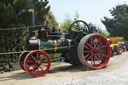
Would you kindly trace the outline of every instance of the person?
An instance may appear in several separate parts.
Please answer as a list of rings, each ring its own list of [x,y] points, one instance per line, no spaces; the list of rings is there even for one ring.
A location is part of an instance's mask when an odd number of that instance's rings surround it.
[[[54,26],[52,29],[52,32],[56,32],[56,28]]]
[[[91,23],[89,23],[89,28],[90,28],[92,33],[96,33],[97,31],[96,26]]]
[[[50,28],[48,26],[48,21],[46,21],[44,25],[44,27],[46,30],[50,30]]]

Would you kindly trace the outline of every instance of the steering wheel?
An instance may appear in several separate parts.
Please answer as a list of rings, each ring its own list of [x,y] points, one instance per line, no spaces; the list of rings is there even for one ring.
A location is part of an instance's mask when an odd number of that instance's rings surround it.
[[[90,31],[89,27],[87,23],[81,20],[78,20],[74,22],[70,25],[69,30],[69,34],[72,40],[75,44],[78,44],[81,39],[84,35],[86,35],[90,33]]]

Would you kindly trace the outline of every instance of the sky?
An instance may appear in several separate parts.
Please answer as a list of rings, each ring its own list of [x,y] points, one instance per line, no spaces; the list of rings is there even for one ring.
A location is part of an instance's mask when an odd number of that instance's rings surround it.
[[[84,20],[85,22],[90,23],[90,22],[97,25],[98,26],[104,30],[105,30],[105,26],[102,24],[101,19],[103,19],[104,16],[111,18],[112,17],[109,11],[109,10],[118,5],[126,3],[124,4],[128,4],[128,0],[49,0],[49,3],[51,7],[51,11],[52,11],[56,18],[56,19],[59,23],[60,25],[66,18],[66,16],[71,19],[73,19],[75,15],[75,11],[76,12],[79,14],[79,18],[80,20]]]

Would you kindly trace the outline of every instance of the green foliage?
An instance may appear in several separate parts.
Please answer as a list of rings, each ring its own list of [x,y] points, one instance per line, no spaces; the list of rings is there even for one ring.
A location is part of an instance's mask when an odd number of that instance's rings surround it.
[[[64,21],[60,26],[62,30],[67,32],[71,24],[75,21],[79,19],[79,15],[77,11],[75,11],[75,14],[73,20],[69,18],[69,15],[66,15],[66,19]]]
[[[28,14],[27,9],[28,11],[28,5],[31,5],[27,2],[31,0],[1,0],[0,3],[0,29],[15,28],[20,27],[24,27],[28,26]],[[0,53],[7,52],[12,52],[25,50],[26,38],[27,40],[28,32],[28,28],[22,28],[24,29],[10,30],[6,31],[2,31],[0,30]],[[38,25],[42,24],[47,20],[47,16],[49,16],[49,23],[51,18],[52,19],[51,22],[57,24],[57,23],[55,19],[53,14],[48,12],[50,11],[50,5],[47,4],[49,4],[48,0],[43,0],[39,1],[37,0],[33,0],[33,6],[35,10],[35,19],[36,25]],[[13,62],[16,61],[11,58],[18,58],[19,56],[19,54],[13,54],[9,55],[0,55],[0,63],[5,61],[6,62]]]
[[[27,1],[25,0],[2,0],[0,3],[0,12],[1,10],[0,17],[0,21],[1,19],[0,25],[0,29],[4,29],[18,27],[26,26],[27,24]],[[16,30],[0,31],[0,53],[14,51],[19,51],[24,49],[27,33],[27,32],[26,28],[22,29]],[[1,55],[0,60],[0,62],[13,62],[16,61],[11,58],[15,57],[16,59],[17,54],[13,55]]]
[[[36,24],[39,24],[37,25],[42,24],[46,21],[46,17],[49,11],[50,11],[50,7],[49,2],[48,0],[44,0],[39,2],[38,0],[34,0],[33,4],[34,3],[35,14],[35,18]]]
[[[0,28],[7,28],[19,26],[22,24],[25,24],[27,22],[25,21],[27,20],[23,19],[26,12],[27,11],[23,9],[26,9],[27,3],[27,1],[25,0],[2,0],[0,3],[0,12],[1,10],[0,17],[1,23],[0,24]],[[25,20],[24,22],[22,21]]]
[[[68,19],[64,21],[63,24],[60,25],[60,26],[62,30],[67,32],[69,28],[72,23],[72,20]]]
[[[110,12],[112,16],[112,18],[104,17],[104,20],[103,18],[102,22],[106,27],[108,31],[109,33],[110,31],[110,36],[121,36],[125,38],[126,39],[128,39],[127,35],[128,37],[128,28],[127,30],[128,24],[128,5],[126,4],[122,4],[124,5],[118,5],[110,10]]]
[[[106,31],[102,30],[100,30],[99,33],[104,36],[108,37],[109,35],[110,34]]]
[[[46,21],[50,22],[49,23],[49,27],[52,28],[52,27],[59,28],[58,26],[58,22],[57,22],[55,17],[53,13],[52,13],[50,10],[46,16]]]

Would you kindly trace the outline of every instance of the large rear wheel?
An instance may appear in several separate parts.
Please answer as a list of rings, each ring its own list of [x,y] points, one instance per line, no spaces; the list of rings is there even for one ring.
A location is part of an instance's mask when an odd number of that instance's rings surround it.
[[[90,68],[95,69],[103,68],[108,62],[110,58],[110,52],[111,54],[110,50],[110,46],[106,38],[103,36],[99,34],[90,34],[82,38],[78,46],[78,56],[82,64],[85,65]]]

